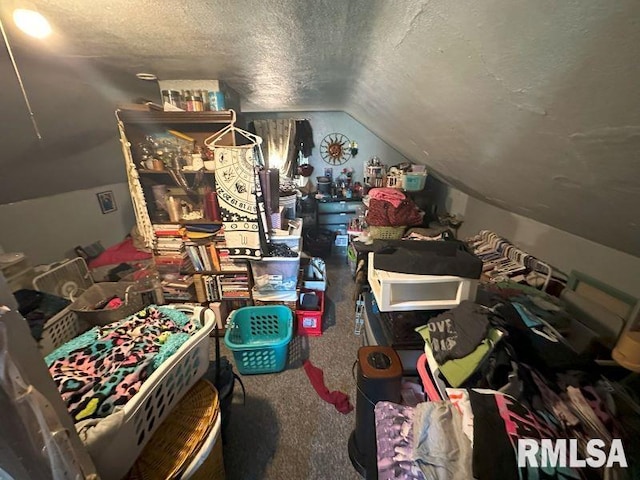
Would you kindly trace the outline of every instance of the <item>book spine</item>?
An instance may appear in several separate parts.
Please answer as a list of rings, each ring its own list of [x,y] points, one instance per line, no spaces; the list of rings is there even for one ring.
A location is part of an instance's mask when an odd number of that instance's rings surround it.
[[[209,252],[212,263],[212,270],[216,271],[220,271],[220,259],[218,255],[218,252],[216,248],[214,243],[209,243],[208,248]]]
[[[205,270],[210,271],[212,270],[212,265],[210,261],[210,258],[207,252],[207,249],[205,245],[199,245],[198,248],[200,258]]]
[[[203,280],[203,276],[200,274],[193,274],[193,282],[195,286],[196,294],[197,301],[201,303],[207,301],[207,296],[205,292]]]

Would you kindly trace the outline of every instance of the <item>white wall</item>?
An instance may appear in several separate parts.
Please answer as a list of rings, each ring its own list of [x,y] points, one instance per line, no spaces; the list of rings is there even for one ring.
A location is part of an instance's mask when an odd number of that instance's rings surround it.
[[[608,247],[511,212],[495,207],[450,187],[446,200],[446,210],[454,214],[462,215],[464,222],[459,231],[459,238],[466,238],[475,234],[484,229],[492,230],[497,234],[506,238],[516,245],[568,274],[573,270],[582,272],[636,297],[640,297],[640,258]]]
[[[405,157],[348,114],[344,112],[327,111],[329,112],[277,112],[243,113],[243,117],[247,123],[253,120],[278,118],[289,119],[308,119],[312,127],[315,147],[310,158],[310,164],[314,166],[314,171],[311,177],[313,184],[317,184],[316,177],[324,175],[324,169],[331,166],[322,160],[320,153],[320,145],[323,138],[329,133],[341,133],[350,139],[358,143],[358,154],[343,165],[339,166],[333,166],[333,174],[335,179],[344,168],[354,168],[354,181],[362,182],[365,163],[373,156],[379,157],[383,163],[389,166],[408,161]]]
[[[123,240],[135,223],[135,220],[127,183],[118,183],[84,190],[80,190],[8,204],[0,205],[0,244],[6,252],[23,252],[27,254],[31,264],[50,263],[68,257],[74,247],[87,245],[100,240],[105,248]],[[114,193],[117,208],[115,212],[102,214],[96,193],[110,190]]]

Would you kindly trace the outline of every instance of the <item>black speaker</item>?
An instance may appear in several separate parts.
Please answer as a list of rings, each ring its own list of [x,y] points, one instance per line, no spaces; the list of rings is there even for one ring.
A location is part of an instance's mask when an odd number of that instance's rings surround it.
[[[399,357],[393,348],[384,346],[367,346],[359,348],[358,353],[356,412],[356,426],[349,439],[348,448],[349,456],[354,467],[366,480],[377,479],[377,455],[374,408],[377,401],[389,401],[397,403],[401,403],[401,395],[402,365]]]

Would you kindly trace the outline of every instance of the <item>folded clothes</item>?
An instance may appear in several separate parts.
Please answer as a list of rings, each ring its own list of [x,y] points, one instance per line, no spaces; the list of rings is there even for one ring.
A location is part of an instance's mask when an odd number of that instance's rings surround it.
[[[381,270],[402,273],[421,275],[448,275],[474,279],[479,279],[482,272],[482,261],[467,251],[462,243],[457,241],[424,242],[400,240],[401,241],[387,241],[372,249],[374,253],[374,268]]]
[[[491,352],[494,346],[501,338],[503,334],[500,330],[491,328],[489,331],[486,338],[469,354],[461,358],[449,360],[439,365],[439,371],[445,378],[452,387],[460,387],[474,373]],[[425,340],[425,348],[431,348],[430,330],[426,325],[417,329]]]

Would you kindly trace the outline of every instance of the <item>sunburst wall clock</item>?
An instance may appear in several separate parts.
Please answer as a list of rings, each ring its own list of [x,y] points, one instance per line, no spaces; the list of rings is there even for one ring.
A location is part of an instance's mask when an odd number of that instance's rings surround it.
[[[320,147],[320,152],[324,161],[331,165],[341,165],[347,162],[352,157],[351,148],[351,142],[345,135],[338,133],[330,133],[323,138]]]

